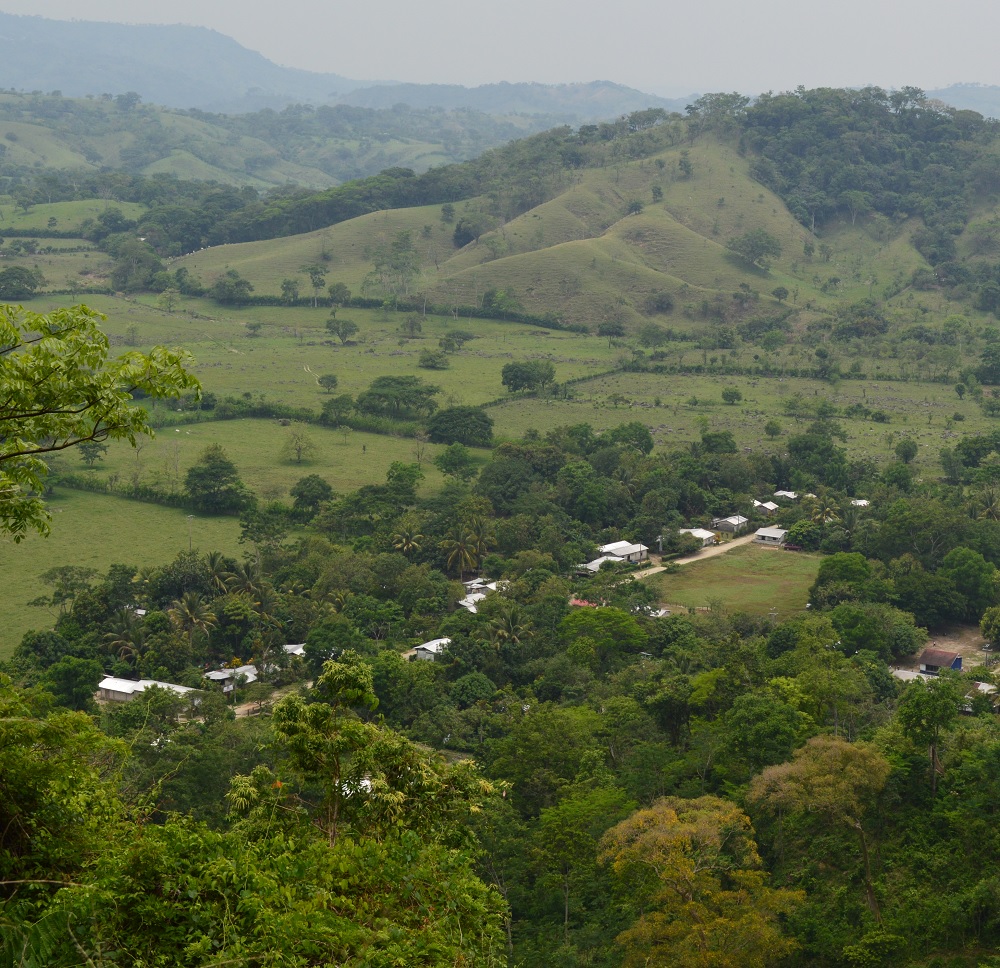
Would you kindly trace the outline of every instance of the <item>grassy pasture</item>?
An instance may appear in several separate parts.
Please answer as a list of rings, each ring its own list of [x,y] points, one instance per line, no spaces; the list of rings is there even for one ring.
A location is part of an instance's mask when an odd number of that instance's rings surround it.
[[[220,444],[237,467],[243,481],[257,494],[268,499],[287,499],[289,489],[304,476],[315,474],[327,481],[336,492],[352,491],[365,484],[383,482],[390,465],[395,461],[410,463],[418,461],[415,440],[305,425],[281,426],[277,421],[251,419],[209,422],[161,429],[152,440],[145,443],[138,455],[125,442],[111,445],[106,459],[89,472],[76,452],[59,457],[59,470],[91,474],[101,481],[116,473],[128,481],[138,472],[140,481],[181,489],[186,473],[210,444]],[[293,431],[303,431],[315,446],[315,455],[298,463],[282,455],[283,446]],[[426,476],[422,486],[433,491],[440,487],[444,478],[429,461],[444,447],[427,443],[422,454],[422,468]]]
[[[56,229],[66,231],[77,228],[88,218],[95,219],[110,207],[120,210],[126,219],[138,220],[145,211],[145,206],[139,203],[121,202],[108,202],[96,199],[35,204],[26,212],[12,202],[9,196],[0,196],[0,236],[4,228],[23,230],[46,229],[50,218],[56,218]],[[70,240],[40,240],[40,244],[71,245]]]
[[[104,327],[117,348],[124,349],[127,332],[135,325],[140,350],[159,344],[184,346],[196,359],[194,371],[209,392],[238,395],[250,391],[290,404],[319,410],[325,397],[316,382],[319,375],[331,373],[339,377],[338,393],[358,394],[381,375],[416,375],[441,388],[439,405],[480,404],[503,396],[506,391],[501,382],[502,367],[510,361],[541,358],[553,360],[559,381],[615,368],[621,351],[601,338],[496,321],[429,316],[422,318],[422,331],[416,339],[405,338],[400,328],[405,314],[346,309],[337,314],[358,324],[359,331],[346,347],[325,331],[328,309],[269,307],[227,309],[203,300],[184,300],[173,314],[157,308],[153,296],[134,301],[98,296],[84,297],[87,304],[109,316]],[[457,329],[475,333],[477,337],[449,357],[450,369],[430,371],[417,367],[421,350],[438,350],[438,340]],[[66,303],[64,298],[44,297],[30,301],[30,308],[41,313]],[[260,337],[247,337],[247,322],[261,322]]]
[[[660,573],[646,579],[656,590],[663,605],[701,608],[720,601],[727,612],[742,611],[757,615],[765,615],[774,610],[779,621],[790,618],[804,609],[808,599],[808,591],[818,572],[821,556],[802,553],[793,553],[749,544],[705,560],[682,566],[674,574]]]
[[[164,564],[189,547],[189,524],[186,512],[97,494],[61,491],[49,502],[54,515],[51,534],[46,539],[32,534],[18,545],[5,538],[0,541],[0,569],[4,590],[0,612],[0,660],[8,656],[28,629],[50,628],[55,616],[46,609],[29,607],[27,603],[50,590],[37,580],[46,570],[67,564],[94,568],[104,573],[111,564],[122,563],[139,567]],[[242,552],[237,519],[194,516],[190,522],[191,546],[204,552],[218,550],[234,556]]]

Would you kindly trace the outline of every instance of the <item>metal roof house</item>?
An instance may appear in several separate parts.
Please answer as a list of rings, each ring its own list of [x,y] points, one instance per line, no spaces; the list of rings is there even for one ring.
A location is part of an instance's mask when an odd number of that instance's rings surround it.
[[[152,687],[156,687],[170,691],[178,695],[182,695],[196,691],[192,688],[150,679],[131,680],[110,676],[106,676],[98,685],[98,691],[97,698],[102,701],[117,702],[124,702]]]
[[[600,555],[614,556],[629,562],[638,562],[647,559],[649,548],[641,543],[634,543],[622,540],[599,547]]]
[[[216,683],[221,683],[225,694],[233,692],[239,679],[246,685],[257,681],[259,672],[254,664],[248,664],[233,668],[216,670],[205,674],[204,678]]]
[[[449,637],[443,637],[422,644],[414,648],[412,655],[412,660],[425,661],[434,661],[445,652],[451,641]]]
[[[711,546],[719,542],[716,533],[700,528],[683,528],[678,530],[680,534],[687,534],[701,541],[703,547]]]
[[[744,516],[737,514],[726,517],[712,519],[711,526],[716,530],[730,533],[737,534],[746,529],[749,524],[749,519]]]
[[[783,544],[788,533],[787,529],[762,527],[756,531],[754,540],[761,543],[779,546]]]

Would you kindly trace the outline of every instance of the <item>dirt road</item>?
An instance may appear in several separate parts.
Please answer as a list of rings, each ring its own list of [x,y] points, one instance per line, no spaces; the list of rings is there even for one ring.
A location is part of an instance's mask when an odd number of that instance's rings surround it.
[[[753,542],[755,535],[750,534],[716,545],[704,548],[693,554],[675,559],[672,563],[678,565],[684,565],[699,561],[725,553],[739,547]],[[633,573],[632,577],[639,579],[660,573],[666,570],[666,565],[655,566]]]

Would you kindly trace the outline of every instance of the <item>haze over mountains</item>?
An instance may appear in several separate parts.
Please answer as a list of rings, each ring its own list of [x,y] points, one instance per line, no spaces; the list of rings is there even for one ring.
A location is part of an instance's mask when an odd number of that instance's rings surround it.
[[[60,91],[68,97],[135,91],[146,101],[174,108],[191,108],[224,113],[242,113],[300,103],[323,104],[344,103],[367,107],[390,107],[403,101],[415,107],[470,108],[491,113],[548,114],[567,120],[594,120],[650,106],[682,111],[686,101],[664,99],[609,82],[556,85],[528,84],[499,84],[470,89],[455,85],[421,85],[352,80],[333,73],[316,73],[279,66],[213,29],[178,25],[132,25],[79,21],[58,21],[37,17],[18,16],[0,12],[0,37],[5,53],[0,66],[0,87],[26,91]]]

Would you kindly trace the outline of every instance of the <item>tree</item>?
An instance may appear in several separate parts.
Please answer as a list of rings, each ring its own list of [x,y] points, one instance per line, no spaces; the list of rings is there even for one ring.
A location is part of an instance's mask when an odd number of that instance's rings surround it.
[[[351,338],[360,330],[357,324],[350,320],[332,318],[327,321],[326,326],[327,331],[332,335],[336,336],[341,341],[342,345],[346,345]]]
[[[419,313],[410,313],[405,316],[403,321],[400,325],[400,329],[406,334],[408,338],[413,339],[422,331],[422,321]]]
[[[189,469],[185,478],[185,490],[196,509],[209,514],[226,514],[237,513],[252,503],[252,497],[239,476],[236,466],[229,459],[220,445],[212,444],[204,450],[198,462]]]
[[[106,317],[80,306],[41,315],[10,306],[0,306],[0,435],[0,528],[19,542],[29,530],[47,533],[50,520],[41,498],[48,469],[42,456],[92,441],[123,439],[134,445],[141,435],[152,434],[146,409],[129,405],[138,391],[152,397],[177,397],[188,391],[200,396],[200,383],[184,369],[192,358],[185,352],[156,347],[147,354],[131,352],[109,361],[109,343],[99,324]]]
[[[39,287],[39,279],[33,271],[23,266],[13,266],[0,270],[0,301],[7,302],[15,302],[32,297]]]
[[[181,295],[180,290],[174,287],[169,287],[161,292],[157,299],[158,304],[167,312],[171,313],[178,303]]]
[[[317,384],[322,388],[325,393],[330,393],[337,388],[339,382],[338,377],[334,374],[324,374],[317,377]]]
[[[625,967],[656,966],[675,968],[761,968],[778,963],[798,948],[795,942],[783,935],[780,922],[804,900],[803,892],[769,888],[749,819],[734,805],[711,795],[693,799],[665,798],[635,813],[608,831],[601,841],[600,860],[612,868],[629,908],[640,911],[638,920],[615,939],[625,950]]]
[[[300,289],[298,280],[293,278],[284,278],[281,283],[281,296],[282,302],[288,305],[293,304],[299,297]]]
[[[212,284],[208,291],[208,295],[216,301],[225,305],[241,305],[246,302],[249,294],[255,290],[251,283],[240,275],[236,269],[229,269]]]
[[[80,449],[81,457],[87,467],[93,469],[98,460],[103,460],[108,450],[107,446],[96,441],[86,441],[80,444]]]
[[[722,391],[722,398],[725,403],[729,405],[734,405],[742,400],[743,396],[740,390],[735,387],[725,387]]]
[[[543,881],[553,880],[558,884],[563,903],[563,943],[569,943],[571,895],[578,890],[585,890],[597,878],[597,850],[600,839],[607,829],[628,814],[635,807],[619,789],[598,786],[591,789],[577,789],[551,807],[543,809],[540,814],[533,849],[538,865],[543,873]]]
[[[324,288],[326,277],[326,269],[318,264],[311,264],[301,268],[309,275],[310,284],[313,290],[313,308],[317,307],[319,293]]]
[[[769,438],[773,439],[780,435],[782,431],[781,425],[775,420],[769,420],[764,427],[764,432]]]
[[[463,481],[469,481],[476,473],[476,461],[471,451],[461,443],[453,443],[433,459],[433,464],[443,473],[448,476],[452,476]]]
[[[311,516],[315,514],[322,503],[332,500],[334,493],[330,485],[317,475],[312,474],[300,479],[289,491],[290,495],[293,499],[293,509]]]
[[[783,286],[777,286],[770,292],[781,305],[789,296],[789,290]]]
[[[428,422],[427,430],[430,441],[434,443],[459,444],[488,447],[492,444],[494,421],[482,408],[471,406],[457,406],[443,409],[434,414]]]
[[[437,405],[432,398],[440,392],[439,387],[422,383],[420,378],[412,376],[383,376],[375,379],[367,389],[359,394],[355,402],[355,408],[362,412],[402,419],[428,415],[436,409]]]
[[[763,229],[757,228],[733,239],[729,243],[728,248],[742,259],[752,265],[766,270],[769,266],[771,258],[779,258],[782,252],[782,247],[778,239],[771,235]]]
[[[597,335],[603,337],[608,337],[609,349],[614,339],[623,338],[626,334],[626,329],[623,323],[618,321],[607,321],[598,325],[597,331]]]
[[[917,443],[911,438],[902,438],[896,445],[894,449],[895,453],[899,460],[905,464],[909,464],[917,456],[918,448]]]
[[[543,390],[548,384],[552,383],[555,377],[555,368],[553,362],[546,360],[515,362],[505,364],[501,372],[501,380],[504,386],[512,393],[521,390]]]
[[[881,917],[873,885],[868,843],[863,826],[863,819],[873,800],[883,789],[891,770],[890,764],[879,751],[865,743],[852,743],[830,736],[816,736],[794,753],[791,761],[768,768],[752,781],[748,796],[750,801],[773,813],[811,814],[854,831],[858,836],[863,858],[866,896],[873,915],[880,923]]]
[[[348,394],[341,394],[324,401],[321,411],[320,422],[330,426],[339,426],[345,419],[354,407],[354,399]]]
[[[351,298],[351,291],[344,283],[340,282],[331,285],[328,289],[329,297],[332,305],[337,306],[342,306],[348,302]]]
[[[308,434],[300,427],[293,427],[283,443],[282,452],[283,459],[299,464],[310,459],[317,452],[316,444]]]

